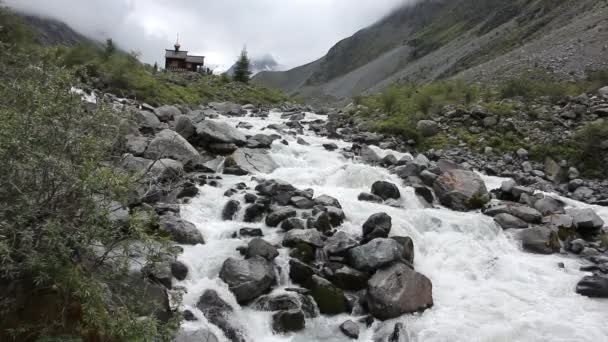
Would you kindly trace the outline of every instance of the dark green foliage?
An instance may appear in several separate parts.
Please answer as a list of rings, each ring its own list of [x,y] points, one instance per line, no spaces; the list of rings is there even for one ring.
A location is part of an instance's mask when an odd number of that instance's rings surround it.
[[[236,63],[234,71],[233,79],[238,82],[244,83],[248,83],[250,79],[252,73],[250,67],[250,61],[248,57],[246,49],[243,49],[239,58]]]
[[[527,100],[543,97],[548,97],[551,101],[556,101],[566,96],[574,96],[579,94],[584,91],[584,86],[579,83],[560,81],[552,79],[550,76],[543,72],[538,72],[528,75],[506,81],[500,88],[500,93],[502,98],[508,98],[521,97]]]
[[[128,285],[122,281],[136,254],[142,262],[158,260],[159,256],[172,254],[166,243],[154,235],[154,216],[134,207],[123,221],[112,220],[116,206],[126,205],[135,182],[132,176],[123,173],[115,166],[118,161],[116,143],[123,134],[120,123],[127,113],[119,113],[102,103],[92,110],[83,105],[79,95],[71,91],[71,87],[78,84],[74,70],[55,65],[55,59],[37,49],[15,45],[9,51],[5,48],[9,42],[2,41],[0,51],[0,178],[0,332],[1,341],[61,340],[128,341],[167,340],[170,326],[161,324],[153,317],[139,317],[137,307],[142,303],[131,303],[120,296],[118,290]],[[115,289],[114,296],[108,293],[109,288]]]

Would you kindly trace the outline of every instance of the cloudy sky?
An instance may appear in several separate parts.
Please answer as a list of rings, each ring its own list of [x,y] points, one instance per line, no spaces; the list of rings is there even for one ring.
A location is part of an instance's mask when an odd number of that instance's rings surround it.
[[[396,7],[411,0],[0,0],[13,8],[62,20],[77,30],[91,37],[102,40],[110,37],[124,49],[140,51],[143,61],[150,63],[162,61],[165,48],[171,48],[179,32],[182,48],[193,53],[207,56],[207,64],[225,66],[231,65],[245,44],[251,56],[271,54],[284,66],[293,67],[312,61],[322,56],[333,44],[381,18]]]

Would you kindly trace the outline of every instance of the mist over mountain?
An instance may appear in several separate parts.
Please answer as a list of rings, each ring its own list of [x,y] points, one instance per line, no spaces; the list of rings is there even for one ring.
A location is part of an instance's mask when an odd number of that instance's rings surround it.
[[[269,54],[264,55],[250,58],[250,67],[253,76],[261,72],[270,71],[279,71],[284,70],[284,66],[280,65],[273,56]],[[234,71],[237,64],[233,64],[225,73],[230,76],[234,75]]]
[[[494,81],[508,78],[533,68],[542,69],[560,78],[582,78],[588,69],[598,69],[607,65],[605,53],[608,30],[604,28],[608,9],[606,2],[593,0],[572,1],[562,0],[551,1],[535,0],[528,1],[476,0],[428,0],[400,8],[376,23],[335,44],[325,56],[313,62],[284,72],[261,72],[253,81],[266,86],[279,88],[289,93],[311,98],[340,99],[366,93],[376,92],[392,82],[425,81],[454,77],[478,81]]]

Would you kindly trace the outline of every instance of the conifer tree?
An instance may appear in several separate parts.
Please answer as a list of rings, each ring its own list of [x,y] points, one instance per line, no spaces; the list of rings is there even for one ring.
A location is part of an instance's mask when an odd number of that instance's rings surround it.
[[[247,83],[249,82],[250,77],[252,73],[250,69],[250,61],[248,57],[247,52],[244,47],[240,56],[236,63],[233,79],[238,82]]]

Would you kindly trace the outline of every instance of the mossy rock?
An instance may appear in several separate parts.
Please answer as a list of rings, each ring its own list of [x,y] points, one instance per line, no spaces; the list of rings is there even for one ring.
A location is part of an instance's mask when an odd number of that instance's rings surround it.
[[[348,307],[346,299],[342,290],[333,285],[332,283],[325,279],[317,276],[313,276],[312,281],[312,292],[311,294],[318,306],[320,313],[330,315],[338,314],[348,312]]]
[[[558,230],[557,234],[560,240],[565,241],[571,239],[571,240],[575,239],[579,237],[577,233],[575,228],[560,227]]]
[[[305,243],[298,243],[292,250],[290,253],[290,257],[295,258],[305,263],[311,263],[315,258],[315,249],[311,246]]]

